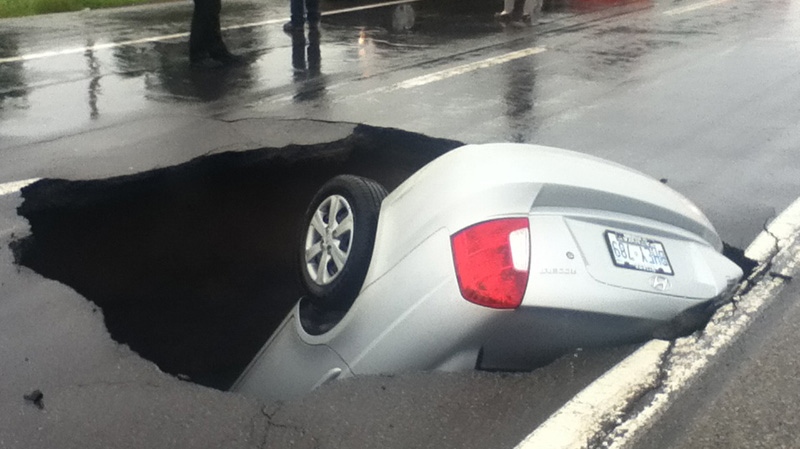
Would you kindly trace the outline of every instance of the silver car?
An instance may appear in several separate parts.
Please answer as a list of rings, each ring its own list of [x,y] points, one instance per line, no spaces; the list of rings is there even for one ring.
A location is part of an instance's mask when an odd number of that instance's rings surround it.
[[[721,254],[723,244],[711,223],[692,202],[660,182],[624,166],[580,153],[534,145],[500,143],[459,147],[425,166],[389,194],[373,180],[347,175],[334,178],[312,200],[298,247],[302,278],[309,294],[300,300],[233,386],[234,391],[265,399],[294,398],[334,379],[358,375],[395,373],[413,370],[530,370],[572,348],[624,343],[685,335],[703,327],[716,308],[730,299],[743,270]]]

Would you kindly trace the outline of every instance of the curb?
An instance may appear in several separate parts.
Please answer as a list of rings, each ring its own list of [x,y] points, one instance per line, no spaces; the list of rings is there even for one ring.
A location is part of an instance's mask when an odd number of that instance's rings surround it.
[[[746,330],[751,322],[772,302],[797,267],[796,254],[800,252],[800,197],[757,236],[745,252],[745,256],[758,262],[758,267],[749,278],[742,282],[734,304],[728,304],[717,311],[704,331],[671,342],[651,340],[584,389],[523,440],[515,449],[588,449],[595,448],[626,449],[631,447],[656,421],[668,408],[673,399],[689,386],[701,374],[706,371],[711,362]],[[763,275],[768,271],[777,275],[770,278]]]

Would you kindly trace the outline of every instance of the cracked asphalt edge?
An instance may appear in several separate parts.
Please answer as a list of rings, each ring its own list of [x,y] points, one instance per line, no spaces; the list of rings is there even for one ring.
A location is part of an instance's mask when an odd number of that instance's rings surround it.
[[[745,256],[758,262],[758,266],[749,277],[741,282],[734,300],[717,311],[704,330],[673,341],[651,340],[584,389],[517,445],[515,449],[531,449],[545,447],[555,449],[630,449],[665,412],[674,399],[690,386],[718,355],[740,336],[792,278],[800,259],[800,197],[761,232],[745,251]]]
[[[518,445],[516,449],[528,449],[536,447],[563,448],[598,448],[625,449],[631,446],[667,409],[672,399],[691,384],[691,380],[704,371],[712,360],[744,331],[749,324],[792,277],[795,269],[800,236],[800,198],[764,229],[747,249],[744,256],[759,262],[759,266],[750,277],[742,282],[737,300],[720,309],[703,332],[679,339],[673,343],[657,340],[649,342],[581,392]],[[32,179],[0,184],[0,196],[16,193],[40,179]]]

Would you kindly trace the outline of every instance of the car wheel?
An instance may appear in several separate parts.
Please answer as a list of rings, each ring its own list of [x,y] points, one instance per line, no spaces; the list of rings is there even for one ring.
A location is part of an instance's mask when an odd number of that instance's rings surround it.
[[[385,188],[373,180],[351,175],[340,175],[325,183],[313,198],[305,216],[305,231],[302,239],[300,259],[302,281],[314,305],[325,310],[346,310],[352,303],[362,287],[371,259],[381,202],[387,194]]]

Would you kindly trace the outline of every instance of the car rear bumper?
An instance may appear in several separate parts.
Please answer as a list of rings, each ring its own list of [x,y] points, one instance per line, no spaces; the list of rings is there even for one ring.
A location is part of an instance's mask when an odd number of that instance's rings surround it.
[[[515,311],[514,316],[505,321],[498,331],[488,336],[482,347],[475,368],[484,370],[528,371],[544,365],[567,352],[575,349],[638,343],[654,338],[667,340],[685,336],[704,328],[713,314],[723,304],[710,299],[685,310],[672,319],[667,321],[572,310],[531,307]]]
[[[470,303],[461,296],[450,252],[449,231],[441,230],[416,248],[381,280],[366,288],[342,322],[328,334],[315,337],[303,336],[307,343],[328,345],[347,362],[354,374],[370,374],[417,370],[439,370],[454,371],[479,367],[487,369],[528,370],[541,366],[542,361],[575,348],[643,342],[652,338],[674,338],[702,328],[718,305],[728,299],[735,283],[709,288],[717,294],[698,299],[628,288],[598,281],[584,269],[562,274],[551,271],[532,276],[523,305],[515,310],[498,310]],[[549,241],[562,255],[571,249],[558,246],[558,238]],[[623,270],[623,274],[648,278],[651,274]],[[542,246],[533,248],[532,255],[542,254]],[[711,258],[724,257],[709,248]],[[576,246],[572,250],[579,256],[582,250]],[[583,265],[583,257],[577,256],[575,261]]]

